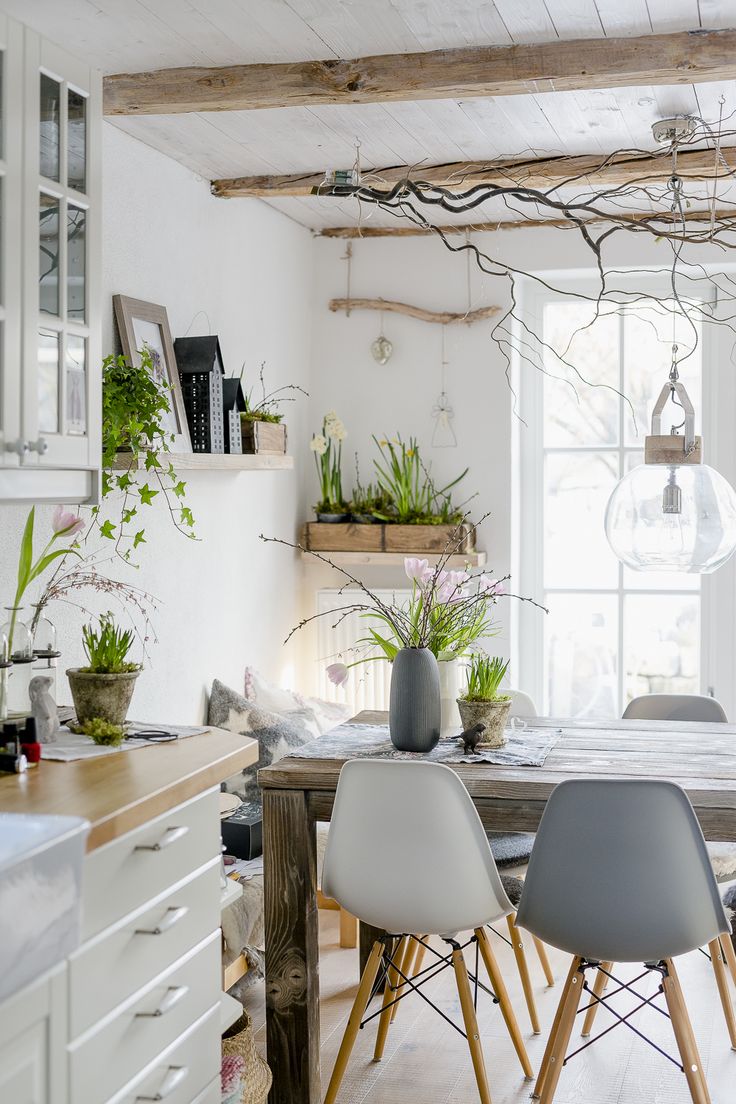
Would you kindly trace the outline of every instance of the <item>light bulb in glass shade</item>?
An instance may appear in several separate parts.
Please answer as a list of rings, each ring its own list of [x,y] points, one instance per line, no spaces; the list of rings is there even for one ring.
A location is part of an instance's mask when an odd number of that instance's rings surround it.
[[[736,493],[726,480],[715,470],[704,464],[688,463],[677,465],[646,463],[635,468],[621,480],[612,493],[606,510],[605,527],[608,540],[617,557],[626,565],[638,571],[664,571],[698,573],[711,573],[724,564],[736,550]]]

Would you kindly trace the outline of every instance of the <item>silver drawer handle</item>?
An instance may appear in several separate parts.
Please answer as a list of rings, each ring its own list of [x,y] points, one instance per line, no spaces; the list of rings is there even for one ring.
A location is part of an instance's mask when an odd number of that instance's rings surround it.
[[[187,915],[189,908],[185,906],[168,908],[163,918],[157,926],[151,928],[135,929],[135,934],[160,935],[169,930]]]
[[[4,451],[10,453],[14,453],[22,459],[28,451],[28,443],[20,437],[13,442],[7,442],[4,446]]]
[[[169,987],[158,1008],[151,1012],[138,1012],[135,1014],[136,1018],[151,1018],[160,1017],[166,1014],[182,1000],[189,993],[189,986],[178,986],[176,987]]]
[[[134,850],[136,851],[159,852],[170,846],[175,842],[185,836],[189,831],[189,826],[178,826],[168,828],[162,837],[155,844],[137,845]]]
[[[175,1066],[170,1066],[158,1091],[153,1095],[139,1095],[135,1097],[134,1104],[146,1102],[156,1102],[163,1101],[174,1092],[176,1088],[180,1085],[187,1079],[189,1072],[188,1067],[184,1066],[179,1067]]]

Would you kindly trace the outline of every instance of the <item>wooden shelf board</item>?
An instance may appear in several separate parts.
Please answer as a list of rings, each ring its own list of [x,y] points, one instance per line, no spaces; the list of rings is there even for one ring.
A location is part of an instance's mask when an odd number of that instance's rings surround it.
[[[221,1034],[228,1030],[243,1014],[243,1007],[240,1002],[226,992],[222,992],[220,999],[220,1026]]]
[[[406,556],[413,556],[425,559],[431,564],[436,564],[440,557],[439,553],[409,552],[320,551],[319,555],[327,557],[337,566],[403,566]],[[477,567],[484,567],[488,558],[483,550],[450,556],[447,560],[447,567],[462,567],[466,565]],[[305,561],[318,565],[320,561],[308,552],[304,551],[300,554]]]
[[[171,461],[177,471],[198,470],[229,471],[279,470],[294,469],[294,456],[275,454],[241,454],[169,453],[164,456],[162,462]],[[126,470],[129,466],[129,462],[122,453],[113,465],[116,470]]]
[[[227,990],[248,972],[248,964],[244,953],[242,953],[233,960],[227,963],[223,962],[223,989]]]

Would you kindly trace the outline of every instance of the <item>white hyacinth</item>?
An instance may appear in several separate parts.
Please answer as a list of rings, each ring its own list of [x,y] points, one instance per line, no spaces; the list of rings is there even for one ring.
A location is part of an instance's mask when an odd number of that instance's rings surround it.
[[[347,432],[343,423],[339,419],[332,423],[328,429],[329,435],[334,439],[340,442],[344,441],[347,436]]]
[[[322,434],[314,434],[310,443],[310,449],[318,455],[323,455],[327,451],[328,445],[326,437]]]
[[[323,420],[325,429],[329,430],[332,425],[340,422],[340,418],[334,410],[327,412],[324,416]]]

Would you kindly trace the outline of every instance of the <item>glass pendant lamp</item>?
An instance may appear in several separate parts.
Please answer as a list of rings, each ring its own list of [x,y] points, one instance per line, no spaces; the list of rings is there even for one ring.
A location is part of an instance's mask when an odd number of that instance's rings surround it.
[[[678,378],[677,365],[674,359],[669,379],[662,389],[652,412],[651,434],[645,438],[645,460],[618,483],[608,502],[605,518],[606,536],[615,554],[627,566],[638,571],[712,573],[729,559],[736,548],[736,494],[728,482],[715,470],[702,462],[702,438],[694,436],[694,409],[684,386]],[[670,435],[660,433],[662,412],[669,398],[681,405],[685,415],[683,425],[672,428]]]

